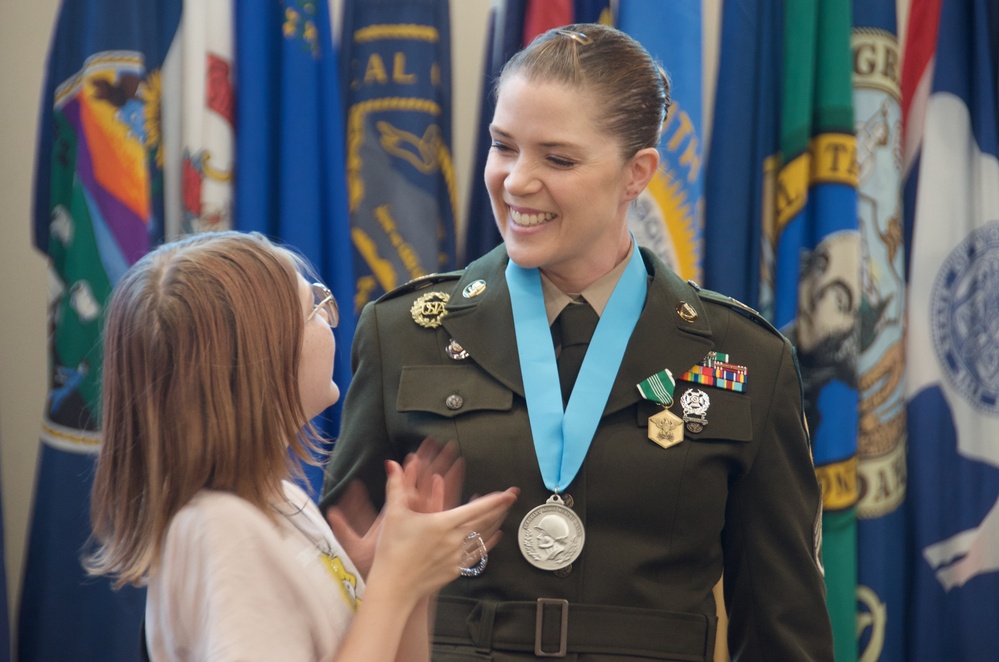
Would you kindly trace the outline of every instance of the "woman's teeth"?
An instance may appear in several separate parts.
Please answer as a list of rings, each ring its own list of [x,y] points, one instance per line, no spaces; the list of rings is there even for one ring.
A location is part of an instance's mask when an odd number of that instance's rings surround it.
[[[530,214],[522,213],[511,209],[511,216],[514,223],[520,226],[533,226],[542,224],[555,218],[556,215],[548,212],[536,214]]]

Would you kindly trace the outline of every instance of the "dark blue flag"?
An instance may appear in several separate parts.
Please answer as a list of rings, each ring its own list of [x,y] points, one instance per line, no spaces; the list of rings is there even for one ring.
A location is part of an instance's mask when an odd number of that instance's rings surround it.
[[[49,342],[49,394],[45,407],[38,472],[19,617],[18,660],[130,661],[137,659],[145,591],[130,587],[114,593],[108,579],[87,577],[80,560],[88,550],[90,489],[99,434],[98,418],[101,364],[101,323],[103,306],[119,276],[162,237],[163,182],[160,107],[163,92],[160,70],[174,37],[181,14],[181,0],[66,0],[61,8],[49,54],[37,154],[34,215],[35,243],[50,259]]]
[[[704,285],[733,297],[759,309],[763,250],[768,250],[763,239],[765,225],[774,223],[772,184],[779,166],[780,90],[782,63],[783,3],[776,0],[727,0],[723,6],[718,77],[712,133],[704,180]]]
[[[337,55],[331,36],[328,3],[311,0],[256,0],[236,3],[236,33],[237,89],[235,227],[245,231],[256,230],[297,248],[312,264],[340,303],[340,324],[335,333],[338,341],[333,378],[345,393],[351,376],[349,347],[355,324],[353,258],[347,212],[341,96]],[[306,476],[315,496],[320,493],[323,476],[320,467],[307,467]],[[329,411],[322,427],[334,433],[338,426],[339,405]]]
[[[930,83],[923,108],[911,95],[907,100],[907,142],[922,149],[910,177],[918,176],[914,199],[909,294],[907,385],[909,445],[907,516],[910,526],[907,582],[910,592],[907,602],[906,659],[947,660],[993,660],[999,647],[999,497],[999,233],[999,164],[997,125],[995,2],[958,0],[923,2],[915,1],[911,10],[926,31],[907,43],[920,50],[905,58],[914,79]],[[919,88],[911,84],[904,87],[911,92]]]
[[[489,37],[486,51],[482,81],[482,92],[474,162],[466,223],[464,248],[462,259],[466,263],[482,256],[500,243],[502,239],[493,216],[490,200],[483,179],[483,175],[491,142],[488,128],[495,111],[495,85],[503,66],[522,46],[523,27],[527,0],[502,0],[491,5],[489,19]]]
[[[449,6],[447,0],[348,0],[344,6],[342,53],[346,94],[346,155],[351,239],[355,249],[356,294],[353,301],[356,312],[369,301],[419,275],[451,269],[455,264],[455,176],[451,148],[451,75]]]

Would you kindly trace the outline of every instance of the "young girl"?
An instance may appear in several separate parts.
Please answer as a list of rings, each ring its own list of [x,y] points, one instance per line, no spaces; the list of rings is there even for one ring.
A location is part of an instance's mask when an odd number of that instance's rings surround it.
[[[338,308],[326,287],[305,280],[306,264],[295,254],[258,235],[229,232],[196,235],[151,251],[125,274],[112,296],[107,315],[103,385],[103,442],[93,491],[92,520],[100,548],[87,562],[92,573],[113,575],[119,585],[149,583],[145,624],[152,660],[426,660],[430,595],[468,566],[476,567],[515,497],[515,490],[494,493],[457,508],[444,509],[453,481],[432,473],[429,462],[413,457],[403,466],[389,461],[386,505],[373,561],[363,578],[307,494],[288,480],[315,449],[317,434],[309,421],[340,397],[332,376]],[[480,549],[468,558],[466,537]]]

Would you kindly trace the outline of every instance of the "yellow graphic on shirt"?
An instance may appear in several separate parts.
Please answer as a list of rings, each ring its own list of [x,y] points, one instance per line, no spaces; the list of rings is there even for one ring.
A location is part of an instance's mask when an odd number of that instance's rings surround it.
[[[356,587],[357,581],[356,576],[348,572],[339,558],[333,555],[327,554],[322,554],[321,559],[327,571],[335,579],[339,582],[345,599],[355,612],[361,602],[356,593]]]

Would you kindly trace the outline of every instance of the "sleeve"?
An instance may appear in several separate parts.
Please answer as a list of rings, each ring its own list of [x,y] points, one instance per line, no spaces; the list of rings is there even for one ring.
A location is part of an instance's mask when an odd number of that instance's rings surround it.
[[[832,660],[832,638],[819,555],[821,516],[821,495],[814,469],[804,420],[800,380],[791,345],[785,338],[772,394],[758,396],[770,398],[760,406],[768,417],[751,468],[731,484],[723,534],[725,564],[724,575],[725,600],[729,617],[729,648],[734,660]]]
[[[290,576],[302,567],[293,559],[281,558],[277,528],[250,504],[229,497],[215,502],[208,507],[181,511],[171,526],[164,549],[164,610],[177,628],[167,637],[166,645],[174,653],[195,659],[242,662],[284,660],[291,662],[316,660],[317,652],[310,619],[303,616],[303,606],[294,587],[300,579]]]
[[[318,504],[322,512],[338,501],[346,487],[357,478],[363,482],[376,509],[380,509],[383,503],[386,478],[384,463],[389,459],[402,460],[391,442],[386,419],[386,407],[392,385],[385,384],[376,308],[373,302],[364,307],[358,322],[352,347],[352,360],[353,376],[343,406],[340,431],[326,468],[322,498]]]

